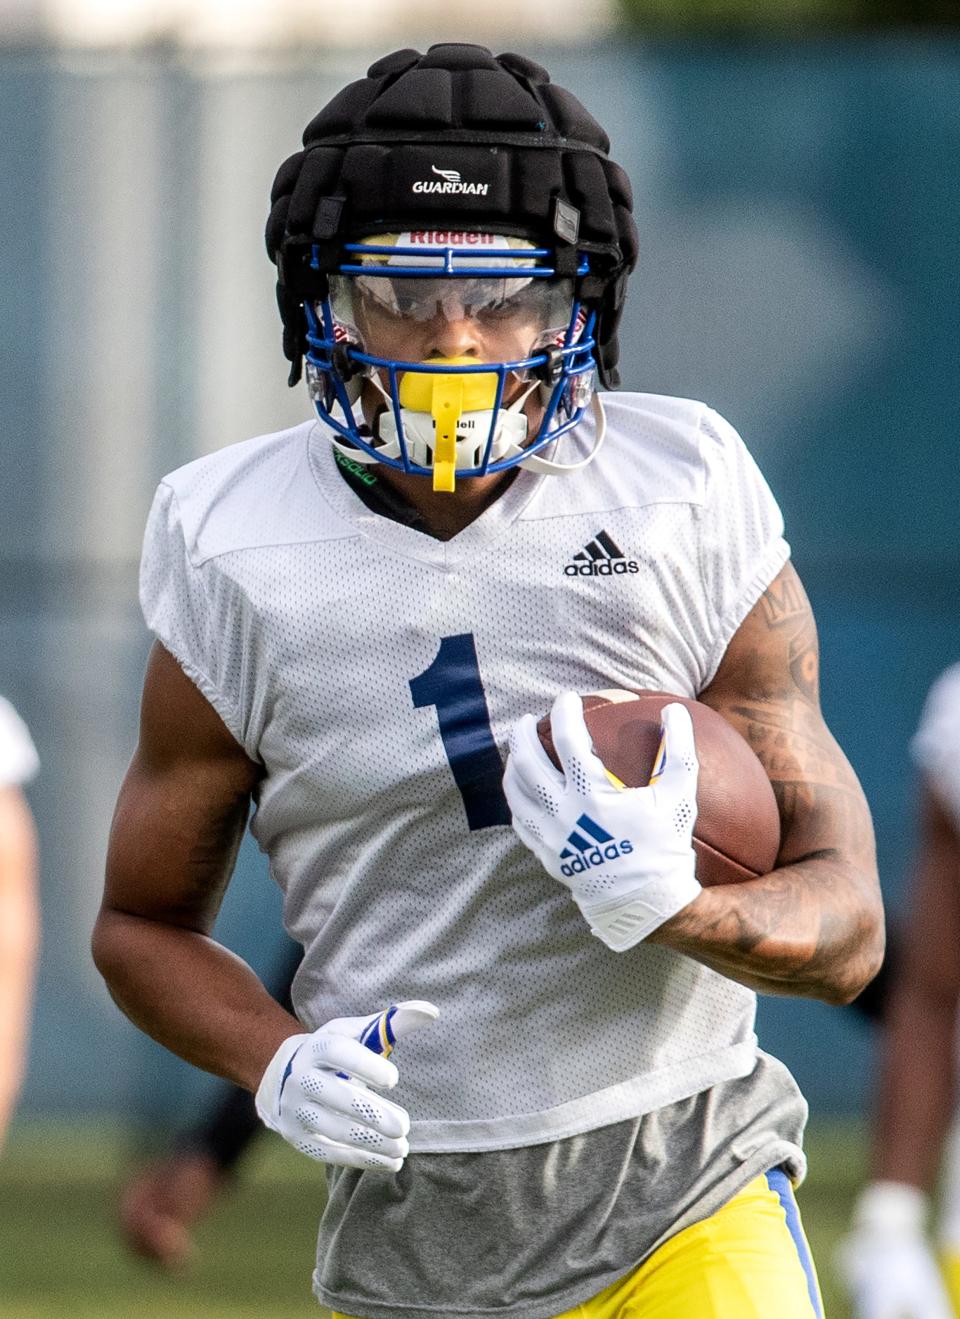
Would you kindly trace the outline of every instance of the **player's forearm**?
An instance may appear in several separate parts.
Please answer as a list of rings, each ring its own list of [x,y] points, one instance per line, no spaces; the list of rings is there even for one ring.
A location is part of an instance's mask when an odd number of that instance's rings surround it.
[[[944,995],[935,985],[902,978],[895,988],[890,1007],[878,1088],[878,1103],[872,1159],[873,1178],[901,1182],[931,1190],[935,1180],[946,1133],[953,1114],[955,1037],[957,1007],[956,996]]]
[[[36,922],[32,914],[18,913],[23,919],[13,919],[9,910],[0,902],[0,1145],[22,1082],[26,1059],[31,996],[36,950],[38,940]]]
[[[142,1030],[192,1064],[255,1091],[266,1066],[284,1038],[303,1030],[300,1023],[270,996],[247,964],[209,937],[191,930],[104,908],[99,917],[93,935],[93,957],[117,1005]]]
[[[18,789],[0,789],[0,1143],[19,1091],[25,1067],[31,1002],[40,927],[37,893],[37,853],[35,829],[27,804]]]
[[[18,904],[0,903],[0,1090],[16,1068],[25,1044],[39,935],[38,923],[31,896]]]
[[[834,856],[817,856],[778,869],[763,877],[740,884],[704,889],[696,900],[650,935],[650,941],[669,946],[758,991],[774,994],[810,997],[833,1003],[849,1003],[876,973],[882,960],[884,941],[883,917],[873,877],[857,870],[852,864]]]
[[[886,1014],[872,1162],[873,1177],[931,1189],[954,1106],[956,1027],[960,990],[960,838],[952,811],[945,809],[932,783],[925,781],[921,787],[918,835],[909,909]]]

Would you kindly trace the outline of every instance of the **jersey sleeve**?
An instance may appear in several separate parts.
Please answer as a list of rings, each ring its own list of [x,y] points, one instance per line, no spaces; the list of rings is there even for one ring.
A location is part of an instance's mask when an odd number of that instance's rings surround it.
[[[789,558],[781,511],[761,472],[736,430],[715,412],[706,408],[701,419],[701,450],[706,470],[705,500],[700,531],[700,566],[712,623],[712,643],[708,651],[703,687],[711,682],[730,641],[744,619]]]
[[[960,804],[960,664],[955,664],[941,674],[929,691],[919,725],[910,747],[914,761],[926,776],[940,797],[951,805]]]
[[[244,676],[243,605],[234,582],[218,568],[216,561],[197,562],[191,557],[174,488],[161,482],[149,513],[140,568],[140,601],[146,624],[210,703],[239,743],[249,752],[242,699]]]
[[[29,731],[20,716],[8,701],[0,696],[0,787],[10,787],[21,786],[34,777],[39,768],[39,759]]]

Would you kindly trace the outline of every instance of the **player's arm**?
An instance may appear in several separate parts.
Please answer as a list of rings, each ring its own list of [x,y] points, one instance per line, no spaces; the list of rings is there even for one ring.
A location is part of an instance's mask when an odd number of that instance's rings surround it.
[[[764,992],[808,996],[836,1003],[849,1002],[877,972],[883,955],[883,918],[870,813],[856,775],[825,724],[819,705],[819,660],[816,628],[810,605],[795,570],[789,563],[765,592],[732,639],[712,684],[700,696],[740,731],[763,763],[777,797],[783,831],[777,866],[769,875],[741,884],[706,889],[650,936],[650,940],[677,949],[737,980]]]
[[[894,1313],[917,1319],[944,1319],[953,1313],[928,1235],[929,1197],[953,1112],[957,1002],[960,995],[960,836],[929,782],[922,787],[919,831],[905,941],[891,986],[883,1039],[883,1057],[878,1079],[878,1102],[873,1134],[872,1177],[855,1202],[850,1230],[838,1249],[837,1266],[851,1293],[853,1313],[860,1319],[881,1319]]]
[[[19,787],[0,787],[0,1144],[22,1079],[29,1017],[29,1008],[39,931],[36,885],[36,842],[33,821],[24,797]]]
[[[323,1162],[396,1173],[408,1150],[409,1117],[403,1109],[366,1088],[391,1089],[399,1079],[395,1064],[385,1056],[398,1038],[434,1020],[438,1009],[422,1002],[399,1003],[365,1018],[338,1018],[310,1033],[269,994],[248,966],[211,937],[212,927],[236,859],[251,799],[261,773],[171,655],[158,643],[151,653],[144,689],[139,745],[121,790],[111,831],[104,898],[93,936],[93,956],[118,1006],[145,1032],[188,1061],[255,1092],[258,1116],[300,1151]]]
[[[892,987],[884,1040],[872,1163],[873,1178],[932,1189],[948,1125],[953,1115],[956,1023],[960,983],[960,838],[955,825],[929,784],[922,789],[920,827],[902,960]]]
[[[266,991],[249,966],[211,938],[211,930],[235,862],[253,793],[261,773],[169,652],[157,643],[150,654],[144,686],[139,743],[119,795],[110,835],[104,897],[93,935],[93,957],[118,1005],[141,1029],[188,1061],[254,1090],[281,1041],[303,1029]]]

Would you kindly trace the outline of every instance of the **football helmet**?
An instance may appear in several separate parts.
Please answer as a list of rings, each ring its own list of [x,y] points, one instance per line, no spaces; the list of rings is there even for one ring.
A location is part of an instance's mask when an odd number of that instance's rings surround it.
[[[320,417],[353,458],[430,476],[438,489],[453,490],[457,475],[483,475],[520,465],[544,471],[571,470],[589,459],[562,465],[543,451],[579,421],[590,402],[595,374],[606,389],[618,385],[618,333],[628,277],[638,257],[630,184],[610,155],[607,134],[578,101],[534,61],[468,44],[446,43],[387,55],[324,106],[303,131],[303,148],[282,163],[274,183],[266,235],[268,253],[277,266],[277,293],[291,386],[299,380],[306,361],[310,391]],[[603,436],[602,409],[594,397],[598,425],[587,441],[597,448]]]
[[[307,304],[306,369],[309,391],[319,416],[340,438],[336,446],[359,462],[381,462],[408,472],[430,476],[436,490],[453,491],[457,476],[484,476],[518,466],[549,471],[568,471],[582,463],[560,464],[537,455],[581,420],[593,394],[596,315],[577,299],[575,279],[558,274],[550,249],[515,236],[469,231],[426,230],[377,235],[345,246],[345,258],[328,278],[328,295]],[[376,351],[383,339],[412,341],[432,350],[426,359],[401,358]],[[464,324],[473,353],[452,356],[436,349],[457,336]],[[576,273],[588,273],[589,259],[584,253]],[[502,353],[495,359],[483,350],[489,344]]]

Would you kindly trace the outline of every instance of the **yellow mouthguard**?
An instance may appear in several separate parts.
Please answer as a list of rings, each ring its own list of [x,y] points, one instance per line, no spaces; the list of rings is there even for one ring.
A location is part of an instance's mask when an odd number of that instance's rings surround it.
[[[433,490],[453,493],[455,486],[457,429],[462,413],[492,409],[496,397],[497,373],[472,373],[468,374],[406,371],[400,383],[399,396],[401,407],[412,411],[431,414],[434,424]],[[466,357],[453,357],[446,359],[435,359],[425,365],[446,367],[477,365],[473,359]]]

